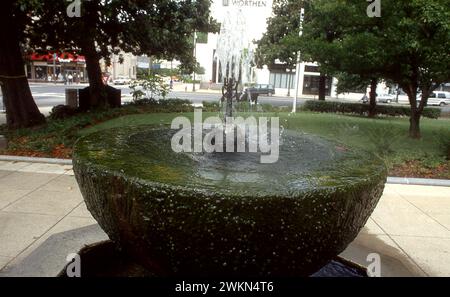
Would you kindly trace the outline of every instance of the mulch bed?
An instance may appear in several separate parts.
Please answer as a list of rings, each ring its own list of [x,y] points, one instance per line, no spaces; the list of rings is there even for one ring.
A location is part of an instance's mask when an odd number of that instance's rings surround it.
[[[389,173],[390,176],[400,177],[421,178],[446,179],[450,179],[450,161],[446,163],[437,166],[433,168],[424,167],[419,160],[413,160],[412,161],[408,161],[401,165],[394,166]]]

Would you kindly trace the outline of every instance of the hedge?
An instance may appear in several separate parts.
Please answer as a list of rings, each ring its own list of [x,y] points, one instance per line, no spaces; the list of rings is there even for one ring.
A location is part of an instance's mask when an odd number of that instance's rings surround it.
[[[302,110],[318,112],[331,113],[335,113],[354,114],[363,115],[369,112],[369,104],[353,103],[342,102],[332,101],[317,101],[309,100],[302,106]],[[376,105],[376,115],[397,116],[410,116],[410,106]],[[425,117],[435,119],[439,118],[441,115],[441,109],[437,108],[425,107],[422,116]]]

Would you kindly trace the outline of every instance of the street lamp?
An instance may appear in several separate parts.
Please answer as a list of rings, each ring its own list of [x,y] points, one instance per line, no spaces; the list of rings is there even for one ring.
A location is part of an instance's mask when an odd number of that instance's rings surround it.
[[[195,30],[194,33],[194,59],[196,64],[196,62],[196,49],[197,35]],[[194,69],[193,76],[193,89],[192,89],[194,93],[196,91],[195,84],[195,78],[196,80],[195,73],[196,75],[195,71],[196,71],[195,67],[196,65],[195,63]]]
[[[294,99],[293,104],[293,108],[292,112],[294,113],[296,112],[298,95],[299,83],[298,84],[300,72],[301,54],[300,50],[297,55],[296,75],[296,87]],[[303,33],[304,10],[304,9],[305,8],[301,8],[300,14],[299,37],[301,37]]]

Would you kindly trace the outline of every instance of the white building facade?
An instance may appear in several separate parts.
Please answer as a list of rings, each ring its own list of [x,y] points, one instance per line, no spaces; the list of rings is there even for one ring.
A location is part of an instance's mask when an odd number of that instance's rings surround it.
[[[298,85],[298,96],[318,96],[320,71],[317,63],[301,62],[299,66],[299,75],[296,74],[296,69],[288,69],[281,63],[276,63],[270,69],[266,66],[261,69],[253,67],[250,72],[249,78],[243,79],[242,83],[272,85],[275,89],[275,94],[283,96],[294,96]],[[252,43],[260,39],[267,30],[267,19],[272,16],[272,0],[214,0],[211,4],[211,15],[221,24],[229,14],[240,10],[244,16],[248,16],[245,29],[246,38]],[[221,71],[220,62],[217,53],[219,34],[208,33],[207,38],[197,39],[195,54],[196,59],[205,70],[205,74],[196,74],[196,79],[202,82],[201,87],[220,89],[223,78]],[[122,53],[111,57],[111,66],[107,67],[103,62],[104,72],[108,73],[111,79],[122,77],[136,78],[138,68],[145,69],[157,67],[157,68],[174,69],[180,65],[179,61],[150,61],[148,57],[136,57],[128,53]],[[329,77],[326,81],[326,96],[333,98],[344,98],[359,100],[365,94],[361,91],[357,93],[337,94],[336,89],[337,79]],[[378,88],[377,94],[387,93],[387,87],[381,84]],[[123,63],[119,62],[119,57],[123,57]]]
[[[298,96],[317,96],[318,94],[320,72],[317,63],[301,62],[299,66],[299,75],[296,75],[296,69],[287,69],[281,62],[270,69],[266,66],[262,69],[252,68],[252,80],[248,83],[261,84],[268,84],[274,86],[276,95],[287,95],[294,96],[298,83]],[[213,17],[221,24],[228,11],[232,11],[238,9],[242,10],[243,14],[248,16],[246,30],[249,38],[255,41],[260,39],[267,29],[267,19],[272,16],[272,0],[213,0],[211,7],[211,12]],[[216,54],[218,34],[209,33],[207,43],[197,43],[196,48],[196,59],[205,70],[205,74],[199,77],[202,81],[209,83],[202,85],[210,87],[211,83],[220,85],[222,81],[222,75],[220,72],[219,62]],[[331,77],[326,79],[326,96],[333,98],[346,98],[355,100],[359,100],[364,94],[363,92],[342,94],[337,94],[336,89],[337,79]],[[377,92],[379,94],[387,93],[387,89],[385,85],[379,85]]]
[[[136,79],[137,75],[137,68],[138,66],[137,57],[130,53],[120,52],[122,53],[110,55],[111,62],[108,67],[103,59],[100,62],[102,70],[105,76],[112,80],[116,79],[120,77],[124,77],[134,79]]]

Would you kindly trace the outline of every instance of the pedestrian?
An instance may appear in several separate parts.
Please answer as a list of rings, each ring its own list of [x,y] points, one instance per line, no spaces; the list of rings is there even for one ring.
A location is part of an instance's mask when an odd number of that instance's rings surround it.
[[[369,100],[367,95],[365,93],[362,98],[359,100],[363,103],[367,103]]]
[[[70,86],[73,82],[73,78],[72,74],[69,73],[68,78],[68,82]]]

